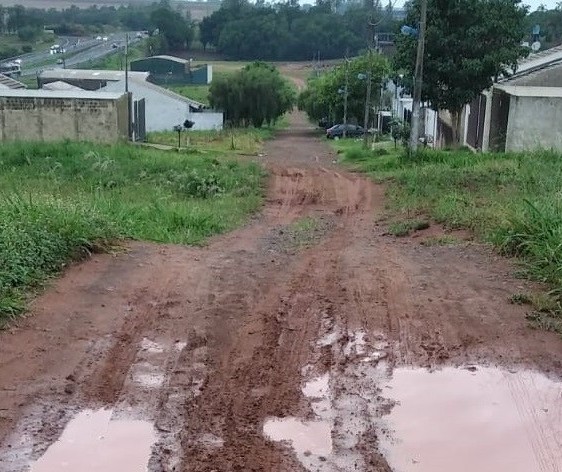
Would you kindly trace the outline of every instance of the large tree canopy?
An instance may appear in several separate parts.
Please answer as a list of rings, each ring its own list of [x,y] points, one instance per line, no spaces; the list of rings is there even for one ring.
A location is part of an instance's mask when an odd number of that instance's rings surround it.
[[[370,73],[372,89],[371,104],[379,104],[381,98],[379,92],[384,78],[389,72],[388,63],[383,56],[373,53],[368,53],[349,61],[347,65],[344,63],[321,75],[310,79],[307,88],[299,95],[299,108],[307,113],[310,118],[318,120],[326,118],[333,122],[341,122],[344,114],[344,95],[346,80],[346,67],[348,80],[348,121],[362,123],[364,111],[366,92],[366,83],[364,79],[360,79],[358,75]]]
[[[453,117],[453,133],[456,141],[460,111],[482,91],[491,86],[495,78],[527,53],[527,49],[520,46],[525,32],[524,22],[527,10],[520,6],[518,0],[428,0],[427,23],[423,78],[422,99],[429,102],[434,109],[448,109]],[[397,39],[397,50],[395,61],[397,68],[405,71],[407,76],[412,81],[415,67],[417,38],[400,34]],[[413,26],[418,25],[420,0],[413,0],[408,6],[405,24]]]
[[[213,81],[210,88],[210,103],[213,108],[224,110],[227,122],[233,126],[251,126],[260,127],[265,124],[270,125],[292,108],[295,100],[295,93],[293,87],[283,78],[275,67],[261,62],[251,64],[234,74],[216,77]]]
[[[252,4],[245,0],[225,0],[220,9],[202,21],[200,25],[200,39],[204,46],[213,46],[219,52],[232,59],[287,60],[307,60],[319,53],[321,57],[326,59],[342,57],[347,53],[353,56],[368,45],[366,34],[369,18],[377,18],[378,30],[382,32],[392,32],[395,26],[391,10],[382,10],[378,2],[374,5],[365,5],[355,2],[318,1],[316,6],[309,8],[301,8],[295,0],[285,2],[269,4],[260,3]]]

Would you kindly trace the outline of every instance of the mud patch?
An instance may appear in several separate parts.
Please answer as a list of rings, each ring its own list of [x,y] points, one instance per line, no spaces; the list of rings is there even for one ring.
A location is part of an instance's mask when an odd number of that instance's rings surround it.
[[[112,419],[112,410],[102,410],[95,411],[89,410],[80,413],[69,422],[58,441],[49,447],[45,453],[36,463],[31,466],[31,472],[50,472],[71,471],[92,472],[96,471],[113,472],[131,472],[146,471],[151,452],[151,448],[156,440],[155,432],[151,423],[144,421],[134,420]]]
[[[512,372],[496,368],[481,368],[471,367],[463,369],[449,367],[433,372],[424,369],[402,368],[395,369],[387,391],[396,404],[388,417],[390,434],[381,440],[381,448],[391,467],[398,472],[433,472],[441,470],[492,472],[500,471],[521,472],[537,471],[546,472],[559,472],[562,468],[562,383],[553,381],[540,374],[528,371]]]
[[[308,216],[297,220],[288,225],[279,226],[273,229],[266,239],[266,246],[271,251],[291,254],[299,250],[306,249],[319,243],[334,227],[336,222],[334,217],[322,215],[318,217]]]

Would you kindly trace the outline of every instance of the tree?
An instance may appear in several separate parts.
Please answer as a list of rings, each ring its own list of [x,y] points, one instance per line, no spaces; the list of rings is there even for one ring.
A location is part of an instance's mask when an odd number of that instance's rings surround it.
[[[151,20],[155,27],[159,29],[159,34],[165,38],[165,42],[171,50],[180,50],[188,48],[194,36],[193,28],[190,20],[182,17],[179,13],[171,10],[166,4],[152,11]]]
[[[317,120],[325,118],[333,122],[342,122],[344,113],[344,98],[346,78],[346,67],[345,63],[338,66],[331,71],[309,80],[307,88],[300,94],[298,104],[300,109],[307,112],[310,118]],[[372,90],[380,90],[384,78],[388,75],[389,67],[387,60],[381,55],[370,52],[349,61],[347,66],[348,86],[348,121],[361,123],[363,119],[366,94],[366,85],[365,80],[360,79],[358,75],[370,73]],[[380,97],[374,93],[370,105],[379,104]]]
[[[424,79],[422,91],[422,100],[429,102],[433,110],[446,109],[451,113],[453,128],[453,145],[459,145],[460,114],[464,105],[471,102],[478,94],[492,85],[494,79],[528,52],[520,45],[524,34],[524,21],[527,7],[520,7],[517,0],[428,0],[426,40],[424,63]],[[406,72],[406,77],[412,82],[415,65],[417,38],[400,34],[397,38],[397,51],[395,57],[395,67]],[[418,25],[420,0],[414,0],[408,4],[405,25]]]
[[[280,74],[276,68],[262,62],[256,62],[247,66],[237,73],[222,77],[214,78],[210,88],[210,103],[213,108],[224,110],[227,122],[233,126],[249,126],[260,127],[266,124],[270,125],[293,107],[295,96],[294,89]]]

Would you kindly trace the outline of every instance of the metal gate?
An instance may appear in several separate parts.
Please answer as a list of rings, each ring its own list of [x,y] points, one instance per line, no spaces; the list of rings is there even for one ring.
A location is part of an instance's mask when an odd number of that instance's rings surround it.
[[[485,95],[479,94],[472,102],[470,105],[470,111],[468,119],[467,142],[472,148],[480,150],[482,149],[484,125],[486,109],[486,103],[487,99]]]
[[[134,102],[133,125],[133,137],[134,141],[139,142],[144,142],[146,139],[146,124],[145,99],[141,99]]]

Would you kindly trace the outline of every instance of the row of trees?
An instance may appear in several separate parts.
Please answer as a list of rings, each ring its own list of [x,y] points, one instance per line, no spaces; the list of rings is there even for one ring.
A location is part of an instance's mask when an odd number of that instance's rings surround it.
[[[307,88],[299,95],[298,104],[300,109],[306,112],[312,119],[317,120],[327,119],[332,123],[342,122],[344,115],[344,105],[347,85],[347,121],[362,124],[366,96],[367,80],[371,80],[372,97],[371,104],[376,106],[381,104],[382,94],[380,93],[384,81],[390,71],[388,61],[381,55],[369,52],[363,55],[347,61],[328,72],[309,80]]]
[[[262,62],[256,62],[245,67],[234,74],[226,76],[220,76],[214,79],[210,88],[210,103],[213,108],[224,110],[227,122],[232,126],[250,126],[259,127],[274,124],[276,120],[292,108],[295,101],[295,93],[294,89],[275,67]]]
[[[529,14],[526,19],[526,31],[529,32],[532,30],[533,26],[538,24],[541,28],[541,31],[539,35],[544,47],[552,47],[562,43],[562,2],[558,2],[555,8],[551,9],[546,9],[543,4],[535,11]],[[528,37],[532,40],[535,38]]]
[[[270,4],[259,2],[253,4],[246,0],[224,0],[220,9],[202,21],[200,25],[200,39],[204,47],[212,46],[220,53],[231,59],[256,60],[307,60],[319,53],[324,59],[341,58],[346,54],[355,55],[367,46],[368,40],[369,18],[377,18],[379,31],[391,32],[396,27],[391,8],[383,10],[378,5],[368,1],[364,3],[338,3],[326,1],[319,1],[316,6],[308,8],[301,7],[296,0]]]
[[[186,49],[190,46],[195,35],[196,27],[188,16],[172,9],[168,0],[163,1],[149,5],[140,4],[117,7],[99,7],[95,6],[85,9],[81,9],[73,6],[65,10],[24,8],[23,6],[6,7],[0,6],[0,25],[0,34],[18,34],[22,41],[33,42],[38,36],[42,34],[45,28],[54,30],[57,35],[74,35],[78,36],[101,33],[108,30],[114,29],[159,31],[158,36],[151,40],[155,53],[162,53],[174,50]]]

